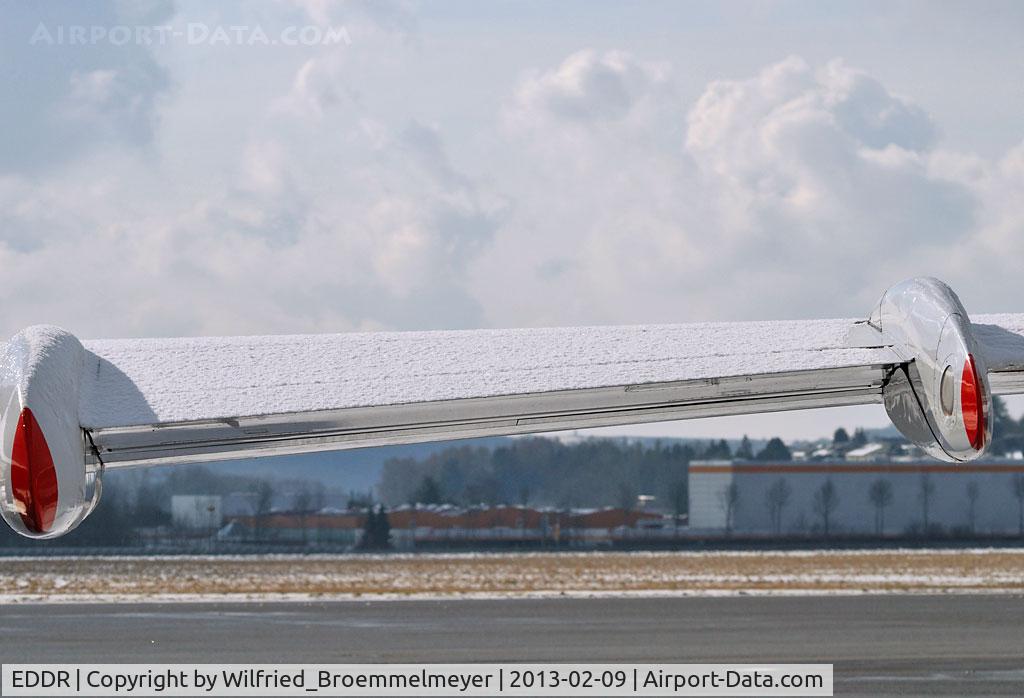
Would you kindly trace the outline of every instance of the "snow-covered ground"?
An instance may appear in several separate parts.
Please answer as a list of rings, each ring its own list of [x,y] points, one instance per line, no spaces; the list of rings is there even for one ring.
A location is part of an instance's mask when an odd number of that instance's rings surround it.
[[[491,554],[296,556],[82,557],[28,557],[0,558],[0,603],[145,601],[150,602],[217,600],[221,601],[361,599],[667,596],[991,593],[1024,594],[1024,549],[853,551]]]

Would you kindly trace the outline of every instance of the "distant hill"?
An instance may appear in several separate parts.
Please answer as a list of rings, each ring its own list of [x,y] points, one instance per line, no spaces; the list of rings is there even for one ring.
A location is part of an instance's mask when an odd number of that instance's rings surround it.
[[[565,443],[573,443],[591,438],[598,439],[605,439],[620,442],[641,444],[646,447],[653,447],[657,442],[666,447],[678,444],[682,446],[703,447],[710,442],[719,442],[721,438],[681,437],[648,437],[644,436],[598,437],[590,437],[583,434],[578,435],[574,434],[564,436],[560,434],[559,439]],[[763,448],[768,440],[764,439],[750,438],[751,447],[755,452]],[[730,448],[735,451],[742,441],[742,437],[725,439]]]
[[[495,449],[518,437],[488,437],[482,438],[370,448],[362,448],[320,453],[270,457],[206,463],[201,464],[213,474],[260,478],[277,481],[290,480],[318,481],[329,489],[366,492],[378,484],[384,463],[393,458],[412,458],[420,461],[432,454],[454,446],[468,446]],[[650,448],[657,442],[666,447],[676,444],[700,447],[718,439],[663,437],[597,437],[582,433],[559,433],[548,436],[568,444],[589,440],[606,440],[622,443],[635,443]],[[764,447],[765,439],[750,439],[755,452]],[[741,441],[737,439],[725,439],[734,451]],[[156,467],[151,472],[157,477],[167,472],[164,468]],[[121,471],[113,470],[106,477],[117,480]],[[871,435],[889,430],[870,430]]]
[[[214,474],[256,477],[272,480],[303,480],[318,481],[330,489],[365,491],[375,486],[379,479],[383,463],[392,458],[411,458],[422,459],[433,453],[449,447],[454,443],[479,447],[496,448],[506,441],[508,437],[485,438],[370,448],[351,449],[340,451],[217,462],[202,464]]]
[[[361,448],[329,452],[205,463],[200,464],[214,474],[261,478],[272,480],[300,480],[319,481],[328,489],[367,491],[379,482],[383,464],[391,458],[410,458],[421,460],[432,454],[453,446],[466,446],[496,449],[517,437],[487,437],[482,438],[369,448]],[[569,442],[591,439],[606,439],[619,442],[639,443],[648,448],[660,441],[665,447],[676,443],[683,445],[706,444],[711,439],[635,437],[593,437],[558,434],[559,440]],[[738,447],[739,439],[726,439],[732,448]],[[762,440],[752,440],[755,450],[763,446]],[[159,475],[163,469],[158,467],[153,470],[153,475]],[[119,472],[114,470],[108,476]]]

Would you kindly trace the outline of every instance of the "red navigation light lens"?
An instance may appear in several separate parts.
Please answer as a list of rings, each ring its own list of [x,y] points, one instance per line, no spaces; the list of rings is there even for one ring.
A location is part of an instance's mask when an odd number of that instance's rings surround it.
[[[969,442],[975,450],[981,450],[984,446],[984,441],[986,429],[981,382],[979,379],[972,355],[968,354],[963,368],[961,384],[961,406],[964,425]]]
[[[20,516],[27,529],[34,533],[44,533],[50,528],[55,517],[58,499],[58,481],[52,457],[43,433],[30,409],[26,407],[22,410],[17,426],[11,454],[11,484],[13,497],[18,505]]]

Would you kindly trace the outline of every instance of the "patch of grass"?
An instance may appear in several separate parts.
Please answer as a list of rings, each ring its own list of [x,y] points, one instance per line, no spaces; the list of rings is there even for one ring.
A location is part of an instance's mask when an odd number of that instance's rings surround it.
[[[907,592],[1024,591],[1024,550],[888,551],[781,553],[601,553],[383,556],[142,558],[25,558],[5,560],[0,565],[0,593],[58,599],[93,594],[139,596],[161,595],[284,594],[346,595],[350,596],[499,594],[578,592],[676,592],[699,593],[753,591],[785,591],[870,593]]]

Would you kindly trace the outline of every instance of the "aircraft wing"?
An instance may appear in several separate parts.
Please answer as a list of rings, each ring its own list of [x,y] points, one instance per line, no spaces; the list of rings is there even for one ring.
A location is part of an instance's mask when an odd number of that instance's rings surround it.
[[[855,319],[574,328],[335,334],[327,335],[84,341],[88,356],[80,398],[80,422],[97,448],[92,455],[109,466],[196,461],[494,435],[513,434],[691,418],[882,402],[882,385],[901,357],[889,347],[851,347],[849,337]],[[975,323],[996,392],[1024,392],[1024,315],[979,316]]]
[[[1024,393],[1024,333],[1024,314],[983,314],[975,316],[972,326],[974,335],[978,341],[988,367],[989,374],[993,389],[998,394],[1009,394]]]
[[[1024,392],[1024,315],[975,316],[973,324],[954,293],[936,279],[912,279],[890,288],[866,321],[826,320],[573,328],[170,339],[80,340],[57,327],[35,326],[18,333],[3,349],[0,365],[0,514],[17,532],[47,538],[73,529],[96,503],[103,468],[145,464],[175,463],[714,416],[881,402],[901,432],[938,459],[967,462],[981,456],[992,439],[991,393]]]
[[[107,467],[169,461],[179,462],[632,423],[768,411],[878,402],[888,369],[901,360],[890,348],[849,348],[846,337],[854,321],[828,320],[612,327],[99,341],[82,342],[88,353],[80,399],[80,421]]]

